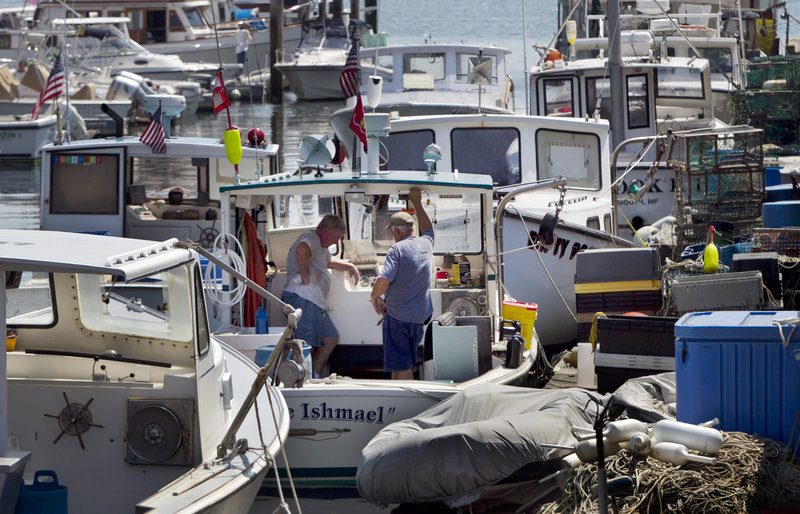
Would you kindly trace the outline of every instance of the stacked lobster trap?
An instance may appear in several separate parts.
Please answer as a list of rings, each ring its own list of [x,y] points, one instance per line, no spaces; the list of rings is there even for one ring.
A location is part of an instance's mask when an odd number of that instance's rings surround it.
[[[708,226],[716,222],[726,222],[733,225],[733,236],[748,233],[761,223],[762,204],[765,198],[765,171],[762,145],[763,131],[749,126],[733,126],[720,129],[710,129],[673,133],[667,162],[675,171],[675,207],[677,248],[681,249],[687,246],[706,242]]]

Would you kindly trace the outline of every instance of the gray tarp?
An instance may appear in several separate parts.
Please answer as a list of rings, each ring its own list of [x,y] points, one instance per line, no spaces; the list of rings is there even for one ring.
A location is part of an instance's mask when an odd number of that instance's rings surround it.
[[[571,426],[591,428],[597,413],[610,398],[584,389],[541,390],[491,384],[474,385],[425,411],[415,418],[391,424],[380,431],[362,451],[362,460],[357,473],[357,488],[363,497],[378,505],[408,502],[443,501],[452,507],[469,504],[480,496],[481,490],[507,477],[522,466],[562,457],[566,451],[541,447],[540,443],[573,445],[576,441],[571,432]]]

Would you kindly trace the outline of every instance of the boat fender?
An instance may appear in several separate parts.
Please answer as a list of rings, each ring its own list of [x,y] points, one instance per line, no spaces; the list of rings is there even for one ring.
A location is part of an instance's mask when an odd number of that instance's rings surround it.
[[[651,438],[645,432],[639,432],[632,435],[629,441],[628,450],[634,455],[640,457],[646,456],[650,453],[652,444]]]
[[[234,165],[238,165],[242,158],[242,147],[240,131],[237,129],[229,129],[224,132],[224,143],[228,160]]]
[[[723,443],[723,439],[722,432],[717,429],[666,419],[657,422],[651,426],[651,432],[654,439],[659,442],[666,442],[679,443],[689,448],[703,453],[712,454],[717,454]]]
[[[522,353],[524,346],[524,340],[518,335],[514,335],[508,340],[507,345],[506,357],[505,360],[504,367],[512,369],[518,367],[522,361]]]

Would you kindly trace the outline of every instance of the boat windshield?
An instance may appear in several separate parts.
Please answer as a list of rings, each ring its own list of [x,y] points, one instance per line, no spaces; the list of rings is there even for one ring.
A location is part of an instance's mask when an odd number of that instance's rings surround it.
[[[192,309],[192,302],[189,270],[188,266],[180,266],[134,282],[114,284],[111,277],[107,275],[85,274],[76,275],[80,322],[88,330],[100,332],[164,339],[183,342],[192,341],[194,313]]]
[[[7,287],[6,294],[6,322],[9,327],[26,326],[48,326],[54,323],[55,319],[51,277],[47,272],[34,272],[26,271],[19,274],[12,275],[14,284],[12,288]]]
[[[434,228],[434,254],[454,253],[472,254],[481,252],[483,247],[481,199],[479,194],[423,194],[423,203]],[[377,254],[385,254],[394,242],[391,233],[386,227],[392,215],[408,207],[405,198],[401,199],[398,195],[368,195],[364,202],[352,202],[348,203],[349,235],[350,240],[370,240]]]
[[[704,98],[704,94],[701,69],[695,68],[689,68],[681,66],[674,67],[660,67],[656,69],[657,96],[667,98],[687,98],[700,99]]]

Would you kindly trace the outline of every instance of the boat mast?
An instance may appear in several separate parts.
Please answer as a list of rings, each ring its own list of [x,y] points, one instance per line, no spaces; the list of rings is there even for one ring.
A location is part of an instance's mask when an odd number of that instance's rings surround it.
[[[625,97],[623,80],[619,20],[619,0],[607,0],[608,25],[609,55],[608,61],[610,84],[610,97],[611,112],[610,125],[612,137],[612,144],[615,149],[625,138],[624,134],[625,122],[624,113]]]

